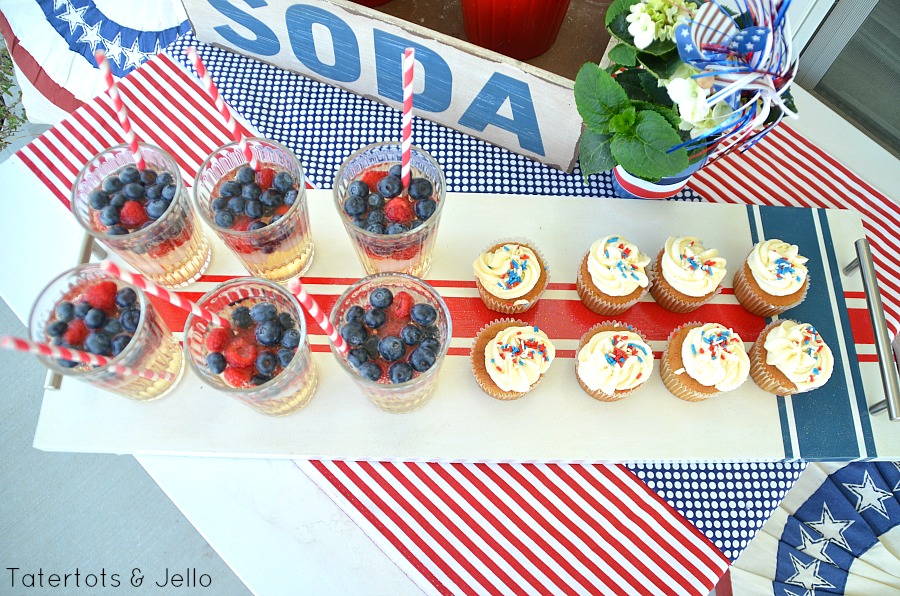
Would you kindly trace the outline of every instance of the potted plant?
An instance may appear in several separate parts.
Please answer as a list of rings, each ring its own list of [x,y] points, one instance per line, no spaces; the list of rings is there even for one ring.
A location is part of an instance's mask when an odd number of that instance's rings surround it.
[[[574,89],[577,108],[586,126],[580,145],[580,164],[584,177],[614,169],[614,182],[626,187],[624,196],[643,196],[632,187],[649,188],[647,199],[677,194],[692,173],[702,167],[712,152],[719,156],[737,148],[748,147],[786,115],[796,116],[788,90],[797,62],[791,62],[790,40],[783,36],[784,10],[774,15],[764,8],[753,13],[735,14],[715,1],[705,3],[682,0],[615,0],[606,12],[605,25],[616,43],[607,54],[611,64],[606,70],[593,63],[584,64],[576,77]]]

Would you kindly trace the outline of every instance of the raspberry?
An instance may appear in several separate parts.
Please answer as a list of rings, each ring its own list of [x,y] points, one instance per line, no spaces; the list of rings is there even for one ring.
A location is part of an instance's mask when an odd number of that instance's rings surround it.
[[[115,309],[116,305],[115,299],[118,288],[114,282],[110,281],[102,281],[87,288],[84,294],[85,300],[94,308],[106,311]]]
[[[126,201],[119,214],[120,224],[130,229],[138,228],[149,220],[144,206],[138,201],[133,200],[131,201]]]
[[[282,205],[275,209],[274,214],[275,215],[281,216],[287,213],[290,208],[290,206],[286,205]]]
[[[232,337],[230,331],[224,328],[214,328],[207,337],[205,343],[207,348],[212,352],[221,352],[228,344]]]
[[[66,344],[74,347],[79,348],[89,333],[89,330],[82,319],[74,319],[68,323],[67,329],[62,338]]]
[[[366,183],[369,188],[374,191],[377,187],[378,182],[388,174],[388,171],[378,170],[368,170],[361,176],[360,180]]]
[[[251,341],[244,337],[236,337],[229,342],[225,348],[223,353],[227,363],[231,366],[241,368],[248,367],[252,367],[257,356],[257,346]]]
[[[257,177],[257,184],[260,186],[261,190],[265,190],[269,189],[272,185],[274,180],[275,174],[274,170],[270,168],[263,168],[258,172]]]
[[[164,241],[152,245],[148,248],[147,253],[151,258],[159,258],[174,250],[176,245],[170,241]]]
[[[396,197],[387,202],[384,208],[384,213],[389,221],[396,223],[408,224],[414,217],[413,209],[408,200],[404,197]]]
[[[405,319],[409,317],[410,308],[413,306],[413,299],[409,293],[400,291],[394,295],[394,299],[390,308],[394,317],[401,319]]]
[[[234,225],[232,229],[236,231],[246,231],[253,220],[246,216],[242,215],[236,218]]]
[[[223,377],[225,382],[232,387],[241,388],[249,387],[251,384],[250,382],[253,376],[253,367],[239,367],[227,366],[223,373]]]

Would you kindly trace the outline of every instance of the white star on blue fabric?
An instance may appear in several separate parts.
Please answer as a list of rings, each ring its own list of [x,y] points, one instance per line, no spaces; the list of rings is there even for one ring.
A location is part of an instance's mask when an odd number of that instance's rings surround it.
[[[138,68],[142,63],[148,59],[148,55],[138,49],[138,41],[136,38],[131,47],[123,47],[122,50],[125,60],[123,67],[126,71],[132,68]]]
[[[815,539],[800,526],[801,541],[801,545],[797,546],[797,550],[814,558],[815,559],[824,561],[832,565],[836,565],[835,563],[825,551],[830,541],[823,539]]]
[[[855,520],[835,520],[830,511],[826,503],[823,503],[823,508],[822,515],[819,521],[811,522],[805,522],[806,525],[821,535],[826,541],[833,542],[851,553],[851,548],[845,537],[843,536],[843,532],[853,524]]]
[[[54,0],[54,11],[56,11],[60,9],[60,8],[69,4],[69,0]]]
[[[81,36],[76,41],[85,43],[89,45],[92,53],[96,51],[98,45],[103,41],[103,37],[100,35],[99,31],[101,23],[99,22],[93,25],[84,24]]]
[[[891,493],[877,487],[871,477],[868,471],[866,471],[863,480],[863,484],[854,484],[844,483],[842,484],[858,498],[855,507],[856,511],[860,513],[869,509],[874,509],[886,518],[889,518],[884,501],[893,497]]]
[[[85,22],[83,16],[88,7],[76,8],[67,2],[66,7],[66,12],[57,16],[59,19],[68,23],[70,31],[70,35],[73,34],[78,27],[84,27],[86,23]]]
[[[123,48],[121,45],[121,34],[117,34],[115,38],[111,41],[104,38],[103,41],[105,48],[105,52],[108,59],[114,61],[119,66],[123,52]]]
[[[801,586],[805,589],[814,591],[816,587],[827,588],[834,588],[835,586],[817,574],[820,563],[820,561],[816,560],[812,561],[809,565],[805,565],[791,553],[791,561],[793,565],[795,573],[791,577],[786,579],[786,583]]]
[[[896,492],[900,491],[900,480],[899,478],[897,482],[895,485],[892,489],[892,492]],[[895,469],[896,467],[899,474],[900,472],[900,462],[892,462],[895,467]]]

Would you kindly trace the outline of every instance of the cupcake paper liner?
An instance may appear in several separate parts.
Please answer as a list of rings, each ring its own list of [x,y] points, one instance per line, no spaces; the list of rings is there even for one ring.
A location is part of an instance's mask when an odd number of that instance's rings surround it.
[[[717,390],[713,393],[707,393],[695,390],[685,384],[683,380],[689,375],[685,370],[676,375],[676,370],[672,369],[668,363],[668,356],[672,339],[679,332],[687,327],[702,326],[701,322],[693,321],[681,325],[672,331],[668,337],[666,347],[663,353],[660,364],[660,373],[665,387],[675,396],[685,401],[695,402],[704,401],[709,398],[722,393]]]
[[[764,391],[781,396],[793,395],[800,392],[795,384],[786,385],[770,372],[771,367],[766,363],[764,355],[764,344],[766,336],[770,330],[779,325],[786,319],[770,322],[761,332],[759,336],[752,346],[748,353],[750,360],[750,375],[754,382]]]
[[[492,337],[502,329],[511,326],[532,326],[527,323],[517,319],[510,318],[494,319],[480,329],[475,338],[470,355],[473,368],[473,375],[480,388],[488,395],[498,400],[509,401],[519,399],[538,386],[544,377],[543,373],[525,392],[504,391],[496,385],[484,366],[484,349],[479,349],[478,345],[488,332]]]
[[[649,290],[649,286],[639,293],[636,298],[624,303],[612,302],[589,281],[584,279],[583,270],[584,258],[579,265],[577,273],[576,284],[576,289],[579,297],[584,305],[592,311],[598,314],[606,316],[615,316],[623,313],[636,304]]]
[[[807,295],[810,284],[809,276],[802,288],[802,293],[798,299],[786,305],[777,305],[767,301],[765,297],[755,292],[745,274],[745,264],[742,264],[735,274],[733,280],[733,285],[735,296],[739,302],[748,312],[761,317],[772,317],[781,314],[803,302]]]
[[[608,402],[613,402],[618,401],[630,395],[644,386],[646,379],[639,385],[633,388],[625,390],[617,391],[612,395],[610,395],[598,390],[592,390],[583,382],[577,371],[579,362],[578,361],[577,355],[586,344],[591,336],[600,329],[612,327],[630,331],[638,335],[645,344],[648,343],[646,337],[639,331],[631,325],[620,321],[610,320],[593,325],[581,338],[576,352],[575,365],[575,375],[578,382],[582,389],[591,397],[599,401]]]
[[[526,246],[534,252],[540,261],[544,274],[544,283],[536,295],[524,304],[513,304],[517,299],[508,300],[499,298],[490,293],[476,277],[476,287],[482,301],[488,309],[505,314],[522,314],[534,306],[546,290],[549,283],[550,272],[546,257],[535,243],[525,238],[500,238],[484,246],[479,254],[483,254],[491,250],[498,245],[513,243]]]
[[[657,304],[669,311],[682,314],[692,312],[714,299],[721,291],[721,284],[718,285],[714,291],[702,297],[697,297],[687,301],[673,294],[674,289],[664,277],[661,270],[660,261],[663,251],[661,250],[649,271],[650,285],[649,290]]]

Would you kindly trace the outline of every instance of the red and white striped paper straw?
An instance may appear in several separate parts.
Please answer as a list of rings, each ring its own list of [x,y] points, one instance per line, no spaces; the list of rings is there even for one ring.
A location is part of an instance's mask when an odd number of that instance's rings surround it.
[[[227,320],[187,299],[182,297],[175,292],[171,292],[140,275],[121,270],[115,263],[107,260],[100,263],[101,268],[116,277],[150,294],[158,297],[212,324],[226,328],[230,327]]]
[[[259,166],[255,156],[247,143],[246,137],[242,133],[231,109],[225,103],[204,64],[198,54],[194,46],[187,48],[187,55],[194,65],[196,71],[204,85],[208,94],[231,132],[233,140],[237,142],[246,159],[255,171],[259,171]]]
[[[349,347],[317,303],[306,291],[299,278],[295,278],[288,283],[288,288],[298,299],[303,307],[316,322],[322,330],[326,333],[333,344],[343,355],[349,351]]]
[[[415,57],[414,48],[405,48],[402,64],[403,94],[402,135],[401,149],[402,153],[401,170],[401,179],[403,188],[408,188],[410,181],[410,159],[412,139],[411,132],[413,100],[413,86]]]
[[[119,122],[124,132],[126,141],[133,156],[137,168],[142,171],[146,168],[146,164],[142,154],[126,108],[119,93],[118,86],[115,84],[109,63],[104,52],[98,50],[95,54],[95,58],[113,102]]]
[[[0,348],[16,351],[40,355],[47,357],[77,362],[94,366],[100,366],[109,365],[110,370],[117,374],[141,377],[152,381],[163,380],[171,382],[175,379],[175,374],[166,371],[158,372],[136,369],[116,363],[111,363],[112,359],[92,353],[42,343],[11,336],[0,336]]]

